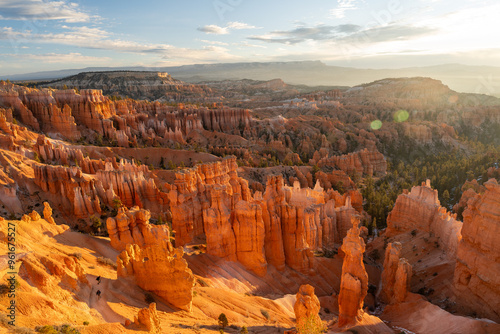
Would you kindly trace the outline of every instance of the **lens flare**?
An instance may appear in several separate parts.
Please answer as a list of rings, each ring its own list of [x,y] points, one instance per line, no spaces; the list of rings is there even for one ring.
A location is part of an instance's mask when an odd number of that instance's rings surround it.
[[[381,128],[382,126],[382,122],[379,120],[375,120],[373,121],[372,121],[370,125],[373,130],[377,130]]]
[[[406,121],[409,117],[409,113],[405,110],[398,110],[394,115],[394,121],[397,122],[402,122]]]

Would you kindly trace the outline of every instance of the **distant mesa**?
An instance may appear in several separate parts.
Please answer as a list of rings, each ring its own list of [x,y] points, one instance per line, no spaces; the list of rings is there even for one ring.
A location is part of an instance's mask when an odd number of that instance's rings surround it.
[[[169,74],[165,72],[141,71],[107,71],[103,72],[84,72],[44,84],[43,86],[61,89],[65,87],[83,89],[100,89],[106,95],[125,97],[141,100],[181,101],[187,98],[191,100],[198,99],[201,101],[212,93],[211,89],[203,85],[195,85],[186,83],[180,80],[175,79]]]

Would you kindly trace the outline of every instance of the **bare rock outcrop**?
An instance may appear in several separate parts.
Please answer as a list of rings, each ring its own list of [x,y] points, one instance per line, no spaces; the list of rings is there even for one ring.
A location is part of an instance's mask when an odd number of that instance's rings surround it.
[[[367,175],[371,176],[376,175],[385,175],[387,171],[387,163],[385,158],[382,153],[379,152],[375,149],[370,150],[366,148],[360,151],[339,156],[328,157],[328,153],[326,156],[316,155],[316,159],[312,159],[312,163],[316,164],[319,166],[329,166],[338,168],[350,175],[357,173],[360,175]]]
[[[265,234],[265,228],[263,219],[261,206],[257,204],[241,200],[236,204],[234,212],[235,217],[233,224],[233,230],[235,235],[236,249],[236,254],[238,261],[246,267],[250,269],[260,276],[264,276],[267,271],[267,265],[264,248]]]
[[[404,258],[399,258],[398,265],[395,277],[395,282],[394,286],[393,295],[391,299],[391,303],[400,303],[404,302],[407,296],[410,291],[411,283],[412,271],[412,267],[410,263]]]
[[[412,273],[412,267],[406,259],[400,257],[402,248],[401,243],[397,242],[387,244],[384,262],[384,267],[381,278],[381,288],[379,298],[385,303],[390,304],[399,303],[404,301],[410,289],[410,284]]]
[[[43,215],[45,220],[50,223],[53,224],[55,224],[54,218],[52,216],[52,208],[51,208],[49,203],[47,202],[42,203],[44,204]]]
[[[429,180],[420,186],[413,187],[410,192],[405,190],[403,194],[399,195],[394,206],[387,219],[387,236],[391,236],[417,229],[421,231],[434,233],[439,239],[440,246],[445,249],[447,254],[450,258],[454,259],[456,255],[458,243],[461,237],[460,232],[462,228],[462,222],[456,220],[456,215],[449,212],[444,207],[440,206],[437,190],[432,189]]]
[[[457,259],[454,277],[454,285],[458,292],[457,297],[462,307],[500,323],[500,245],[499,241],[500,235],[500,187],[494,178],[483,184],[486,188],[485,193],[470,199],[467,208],[463,213],[464,219],[462,231],[462,238],[458,246]]]
[[[319,316],[319,311],[321,307],[320,302],[314,292],[314,287],[308,284],[304,285],[301,285],[298,292],[296,296],[296,301],[294,305],[294,310],[296,321],[296,327],[299,328],[303,327],[306,324],[310,326],[317,326],[318,328],[323,324]]]
[[[155,244],[164,240],[169,240],[169,232],[166,225],[158,225],[154,226],[148,223],[151,216],[150,211],[137,207],[133,207],[129,210],[123,207],[118,210],[118,214],[113,218],[108,218],[106,222],[107,229],[110,239],[111,246],[116,249],[121,251],[125,249],[128,244],[136,244],[143,248]]]
[[[182,248],[174,248],[170,242],[166,240],[160,240],[155,244],[142,248],[135,244],[131,244],[127,245],[125,250],[120,254],[117,260],[117,269],[118,277],[133,277],[137,285],[145,290],[153,292],[167,301],[174,306],[184,310],[191,311],[192,301],[192,293],[194,285],[194,277],[185,259],[183,259],[183,252]]]
[[[302,188],[297,180],[292,187],[285,185],[282,175],[268,177],[264,193],[257,191],[252,197],[247,182],[237,175],[237,166],[234,156],[218,162],[200,165],[175,174],[176,180],[169,194],[173,228],[176,232],[176,245],[181,246],[204,238],[207,243],[207,253],[232,261],[238,261],[260,276],[265,275],[268,263],[281,271],[286,265],[302,273],[309,274],[314,272],[314,251],[331,248],[346,235],[352,217],[358,215],[350,203],[350,197],[346,196],[344,204],[336,207],[336,203],[317,181],[315,188]]]
[[[148,308],[146,308],[139,310],[138,315],[134,319],[134,324],[139,325],[145,326],[147,330],[151,333],[156,334],[161,334],[162,332],[161,324],[157,312],[156,307],[156,303],[151,303]]]
[[[383,269],[381,277],[381,288],[379,297],[382,301],[389,304],[394,294],[394,288],[396,280],[396,274],[398,267],[402,246],[400,242],[388,243],[385,253],[385,257],[383,265]]]
[[[355,219],[352,220],[353,225],[345,237],[341,248],[345,255],[342,270],[341,284],[339,296],[339,314],[338,323],[339,327],[346,327],[354,324],[362,318],[363,314],[363,303],[368,291],[368,278],[363,261],[363,254],[365,250],[365,244],[363,240],[360,236],[359,221]]]

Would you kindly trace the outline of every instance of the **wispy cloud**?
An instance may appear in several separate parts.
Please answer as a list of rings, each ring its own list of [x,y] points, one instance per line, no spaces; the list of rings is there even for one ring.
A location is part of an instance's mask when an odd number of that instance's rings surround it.
[[[202,42],[206,44],[214,45],[225,46],[229,45],[229,44],[224,42],[218,41],[203,40],[199,40]]]
[[[253,29],[256,29],[257,27],[244,23],[240,22],[230,22],[224,27],[223,27],[215,25],[207,25],[202,27],[198,27],[197,30],[209,34],[213,34],[220,35],[229,34],[231,30]]]
[[[356,0],[337,0],[338,4],[336,8],[330,10],[330,14],[334,17],[340,19],[345,17],[345,12],[349,10],[352,10],[357,9]]]
[[[262,41],[271,43],[294,44],[300,43],[309,40],[324,40],[337,38],[343,35],[359,31],[362,28],[358,25],[348,24],[338,25],[334,26],[328,25],[318,25],[314,27],[309,27],[301,26],[290,30],[282,31],[273,31],[268,34],[257,36],[251,36],[249,39]]]
[[[197,49],[176,47],[168,44],[150,43],[141,43],[128,40],[114,39],[112,34],[98,28],[80,27],[71,27],[63,26],[67,31],[59,33],[34,33],[30,31],[17,31],[10,27],[0,27],[0,40],[10,40],[13,44],[20,47],[25,43],[50,43],[81,47],[83,48],[107,50],[121,52],[144,54],[156,54],[165,59],[178,59],[202,61],[210,60],[210,61],[238,59],[230,53],[228,49],[219,46],[211,45]]]
[[[63,20],[69,23],[82,22],[86,22],[90,21],[91,16],[80,9],[78,4],[65,1],[30,0],[2,0],[0,3],[1,10],[0,15],[0,20],[37,20],[41,21],[46,20]]]
[[[431,34],[437,30],[427,27],[422,27],[399,25],[392,25],[363,29],[360,25],[346,24],[333,26],[329,25],[320,25],[313,27],[299,27],[285,31],[274,31],[264,35],[248,37],[249,39],[272,43],[278,43],[291,45],[301,43],[309,40],[314,41],[325,41],[325,40],[337,42],[354,42],[366,44],[398,40],[405,40],[424,35]]]

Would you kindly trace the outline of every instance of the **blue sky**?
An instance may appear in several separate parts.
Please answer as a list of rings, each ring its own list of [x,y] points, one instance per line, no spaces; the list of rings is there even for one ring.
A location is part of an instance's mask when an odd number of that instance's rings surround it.
[[[319,60],[331,65],[371,68],[391,68],[455,63],[500,66],[500,19],[500,3],[495,0],[310,0],[267,1],[255,0],[166,0],[143,1],[0,0],[0,75],[92,66],[170,66],[200,63],[270,61]]]

